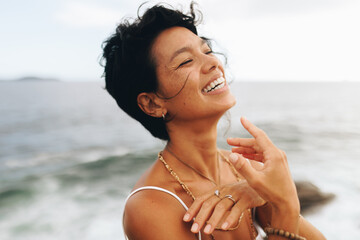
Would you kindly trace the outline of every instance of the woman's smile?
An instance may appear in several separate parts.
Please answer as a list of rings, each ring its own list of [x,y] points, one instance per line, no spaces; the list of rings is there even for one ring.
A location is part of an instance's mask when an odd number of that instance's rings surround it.
[[[202,90],[203,94],[208,95],[214,95],[219,94],[229,89],[226,81],[224,77],[222,75],[214,80],[211,80]]]

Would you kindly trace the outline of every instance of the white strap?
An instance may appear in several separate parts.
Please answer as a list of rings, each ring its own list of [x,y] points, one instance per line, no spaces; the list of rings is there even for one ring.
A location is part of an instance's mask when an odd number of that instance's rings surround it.
[[[141,187],[135,190],[129,194],[125,201],[125,205],[129,198],[136,193],[143,190],[156,190],[164,192],[169,194],[179,201],[183,207],[184,207],[187,212],[188,208],[184,202],[175,194],[165,189],[159,187],[153,186],[144,186],[146,187]],[[199,232],[198,236],[199,240],[201,240],[201,233]],[[126,239],[128,240],[128,239],[125,233],[125,239]]]
[[[266,239],[266,234],[262,228],[256,220],[255,214],[256,210],[256,206],[254,209],[253,207],[252,217],[253,215],[253,222],[254,226],[256,229],[258,233],[258,234],[255,240],[262,240]]]
[[[184,202],[175,194],[165,189],[159,187],[153,186],[144,186],[146,187],[141,187],[137,189],[130,193],[128,197],[126,198],[125,203],[126,205],[126,203],[131,196],[138,192],[142,190],[147,190],[149,189],[154,190],[158,190],[167,193],[171,195],[179,201],[185,209],[187,212],[188,208]]]

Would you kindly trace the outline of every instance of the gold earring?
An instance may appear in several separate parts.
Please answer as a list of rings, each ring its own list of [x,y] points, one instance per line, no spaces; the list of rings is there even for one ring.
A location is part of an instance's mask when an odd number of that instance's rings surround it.
[[[164,113],[162,113],[162,117],[165,122],[165,117]]]

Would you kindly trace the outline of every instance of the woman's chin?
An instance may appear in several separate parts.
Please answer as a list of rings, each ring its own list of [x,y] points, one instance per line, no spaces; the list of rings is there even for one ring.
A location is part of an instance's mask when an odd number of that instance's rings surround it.
[[[220,118],[223,115],[234,106],[236,105],[236,100],[234,97],[232,101],[228,101],[225,103],[224,101],[223,103],[220,107],[219,109],[219,113],[218,111]]]
[[[236,99],[231,93],[230,91],[229,93],[226,100],[224,100],[224,107],[227,108],[226,111],[230,109],[231,108],[236,105]]]

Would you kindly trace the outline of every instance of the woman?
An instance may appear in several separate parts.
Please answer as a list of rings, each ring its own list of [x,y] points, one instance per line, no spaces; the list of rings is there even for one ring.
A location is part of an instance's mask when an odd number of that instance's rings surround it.
[[[242,124],[254,138],[250,139],[234,138],[228,139],[228,144],[234,146],[231,153],[224,150],[219,150],[216,144],[217,124],[222,115],[235,104],[235,99],[229,90],[223,66],[212,51],[208,40],[198,36],[195,24],[195,15],[192,4],[190,16],[157,4],[132,23],[125,21],[119,25],[115,33],[104,44],[105,72],[106,88],[124,111],[137,120],[156,137],[167,141],[166,147],[159,153],[159,157],[137,182],[127,201],[124,213],[124,229],[128,239],[264,239],[266,231],[269,239],[325,239],[320,232],[299,215],[300,207],[295,187],[289,171],[285,153],[274,146],[265,133],[244,118],[240,119]]]

